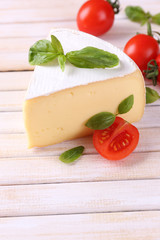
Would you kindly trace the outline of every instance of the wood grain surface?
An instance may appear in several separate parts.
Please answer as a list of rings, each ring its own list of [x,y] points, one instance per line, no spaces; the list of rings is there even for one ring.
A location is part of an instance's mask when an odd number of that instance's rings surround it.
[[[26,240],[30,239],[39,240],[48,240],[52,239],[61,240],[68,240],[72,239],[81,240],[86,240],[90,239],[95,240],[101,240],[105,239],[110,240],[135,240],[139,239],[152,240],[158,240],[160,235],[160,230],[159,226],[160,218],[160,211],[136,211],[134,212],[101,213],[87,214],[63,215],[41,216],[10,218],[0,218],[0,236],[1,240],[6,240],[6,235],[8,240],[16,239],[17,240]]]
[[[43,148],[27,149],[27,140],[24,127],[22,109],[26,91],[34,68],[28,64],[28,49],[36,40],[46,38],[51,28],[68,28],[77,29],[76,16],[78,9],[86,0],[45,0],[0,0],[0,172],[0,240],[77,240],[137,240],[141,239],[150,240],[160,240],[160,111],[160,100],[152,104],[146,106],[144,116],[140,122],[134,123],[140,132],[140,142],[135,151],[125,159],[115,162],[105,160],[93,149],[92,137],[78,139]],[[125,15],[124,10],[127,5],[140,5],[147,11],[154,13],[160,12],[160,0],[136,0],[132,3],[128,0],[120,0],[121,4],[120,14],[116,16],[113,28],[107,33],[101,36],[101,39],[108,41],[122,49],[127,41],[138,32],[146,33],[146,27],[129,21]],[[60,153],[79,144],[84,145],[86,149],[83,156],[73,164],[67,165],[59,161]],[[150,81],[146,81],[146,84],[160,92],[160,86],[153,87]],[[160,26],[153,25],[154,31],[160,31]]]

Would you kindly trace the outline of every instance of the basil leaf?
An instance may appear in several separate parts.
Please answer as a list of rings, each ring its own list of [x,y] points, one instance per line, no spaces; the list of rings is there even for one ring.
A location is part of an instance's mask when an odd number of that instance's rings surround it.
[[[121,114],[127,113],[132,107],[134,103],[134,97],[135,96],[131,95],[130,96],[126,98],[119,104],[118,109],[118,113]]]
[[[156,24],[160,25],[160,13],[157,14],[153,16],[152,17],[152,22]]]
[[[49,40],[38,40],[29,50],[29,63],[32,65],[39,65],[45,63],[46,63],[53,60],[54,59],[58,56],[57,52],[56,52],[51,43]]]
[[[59,55],[58,58],[58,62],[60,66],[62,71],[64,72],[66,59],[65,55]]]
[[[141,23],[142,25],[146,23],[149,17],[151,17],[151,16],[149,13],[145,13],[143,9],[141,7],[137,6],[128,6],[125,8],[125,12],[127,16],[131,21]]]
[[[83,146],[79,146],[77,147],[76,147],[66,151],[59,156],[59,158],[62,162],[67,163],[71,163],[73,162],[81,156],[84,150],[84,147]]]
[[[146,104],[152,103],[159,99],[160,97],[157,91],[154,90],[148,87],[146,87]]]
[[[53,47],[55,49],[55,53],[56,52],[60,54],[64,54],[63,48],[59,40],[53,35],[51,35],[51,43]]]
[[[89,128],[96,130],[101,130],[107,128],[113,124],[115,120],[115,115],[109,112],[102,112],[100,113],[99,113],[90,118],[85,125],[86,126]]]
[[[66,56],[68,61],[75,66],[81,68],[111,68],[118,65],[119,64],[119,60],[117,56],[106,51],[92,47],[87,47],[77,51],[72,51],[67,53]]]

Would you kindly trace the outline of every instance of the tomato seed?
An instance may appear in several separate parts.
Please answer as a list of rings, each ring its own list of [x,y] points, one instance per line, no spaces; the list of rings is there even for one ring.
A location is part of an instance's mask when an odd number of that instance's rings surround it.
[[[114,151],[117,151],[118,150],[115,144],[114,146]]]

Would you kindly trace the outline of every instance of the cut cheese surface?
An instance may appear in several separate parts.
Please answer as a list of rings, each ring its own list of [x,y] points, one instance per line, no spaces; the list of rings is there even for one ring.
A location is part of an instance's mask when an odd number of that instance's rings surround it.
[[[57,64],[41,66],[36,67],[34,74],[29,87],[24,105],[24,119],[28,137],[28,148],[39,147],[55,144],[64,141],[85,136],[91,134],[92,130],[88,129],[85,124],[88,119],[97,113],[106,111],[109,112],[116,113],[119,103],[127,97],[132,94],[134,95],[134,103],[133,108],[127,113],[120,116],[130,122],[139,121],[143,115],[145,103],[145,92],[143,76],[140,71],[133,62],[123,52],[104,41],[84,33],[71,30],[61,29],[59,30],[55,30],[56,35],[53,29],[52,34],[57,36],[62,43],[65,52],[73,50],[77,50],[87,46],[92,46],[100,48],[116,54],[120,59],[120,65],[112,69],[80,69],[68,64],[64,73],[61,72],[60,68]],[[70,42],[70,47],[65,48],[64,39],[67,35]],[[73,35],[76,34],[76,42],[72,43]],[[77,38],[82,35],[83,37],[83,42],[81,37]],[[61,34],[64,38],[60,39]],[[97,45],[95,46],[94,40]]]

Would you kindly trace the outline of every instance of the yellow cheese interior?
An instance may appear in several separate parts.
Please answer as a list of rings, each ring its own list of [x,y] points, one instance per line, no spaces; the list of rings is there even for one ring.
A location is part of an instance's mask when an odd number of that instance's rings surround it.
[[[24,101],[24,117],[28,138],[28,148],[36,147],[40,147],[55,144],[67,140],[78,138],[91,134],[92,130],[88,129],[85,125],[86,121],[92,116],[100,112],[105,111],[116,113],[119,103],[127,97],[132,94],[134,95],[134,104],[132,109],[127,113],[120,116],[130,122],[139,121],[143,115],[145,103],[145,94],[144,81],[140,71],[136,69],[136,71],[123,77],[119,77],[112,79],[91,83],[87,85],[72,88],[64,90],[51,94],[48,96],[42,96]]]

